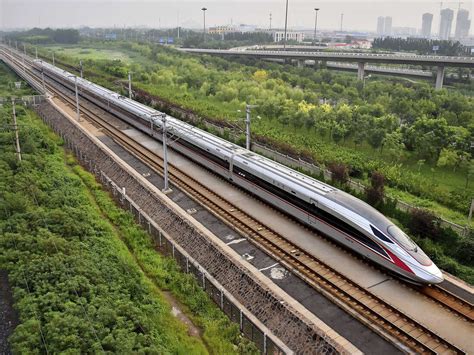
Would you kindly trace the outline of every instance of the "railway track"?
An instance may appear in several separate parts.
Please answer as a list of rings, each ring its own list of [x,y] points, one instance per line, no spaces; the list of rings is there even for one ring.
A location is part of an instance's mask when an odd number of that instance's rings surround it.
[[[249,215],[170,164],[169,173],[174,184],[215,215],[242,234],[247,236],[250,241],[274,257],[308,283],[350,313],[367,324],[378,333],[412,351],[423,353],[464,353],[461,349],[449,343],[433,332],[358,285],[288,241],[281,235],[259,222]],[[142,146],[109,123],[100,118],[99,114],[86,107],[82,107],[83,115],[100,127],[108,135],[128,151],[158,173],[163,174],[162,158]],[[426,295],[458,315],[472,322],[472,305],[438,288],[430,287],[421,291]],[[48,83],[48,88],[74,108],[75,101],[59,89]],[[31,75],[37,75],[32,70]]]

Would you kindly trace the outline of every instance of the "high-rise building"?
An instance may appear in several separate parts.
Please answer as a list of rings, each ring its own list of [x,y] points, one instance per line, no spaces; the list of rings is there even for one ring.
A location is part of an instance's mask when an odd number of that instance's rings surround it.
[[[469,11],[464,9],[459,9],[457,15],[456,19],[455,38],[456,40],[462,39],[468,37],[471,22],[469,19]]]
[[[441,18],[440,20],[439,37],[442,40],[448,40],[451,34],[452,24],[454,12],[450,9],[449,8],[441,10],[440,14]]]
[[[379,16],[377,20],[377,35],[382,36],[384,35],[385,22],[385,18],[383,16]]]
[[[433,16],[433,14],[429,13],[424,13],[422,16],[422,23],[421,36],[424,38],[430,38],[431,36],[431,31]]]
[[[392,34],[392,17],[387,16],[386,18],[385,16],[384,31],[384,35],[387,36],[391,36]]]

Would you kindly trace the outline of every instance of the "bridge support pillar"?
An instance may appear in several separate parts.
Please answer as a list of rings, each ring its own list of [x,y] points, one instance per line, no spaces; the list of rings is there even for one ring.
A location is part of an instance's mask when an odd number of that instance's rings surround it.
[[[303,68],[305,65],[305,60],[298,59],[297,62],[297,67],[299,68]]]
[[[364,81],[365,71],[365,62],[359,62],[358,65],[358,71],[357,76],[358,80]]]
[[[437,73],[436,80],[435,89],[438,90],[442,89],[444,78],[445,71],[445,67],[443,66],[438,66],[437,69]]]

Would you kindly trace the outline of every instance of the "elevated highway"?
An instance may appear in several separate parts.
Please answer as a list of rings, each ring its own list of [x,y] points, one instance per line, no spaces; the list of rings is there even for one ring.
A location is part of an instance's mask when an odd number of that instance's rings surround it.
[[[436,88],[441,89],[443,84],[444,76],[446,67],[453,67],[474,68],[474,57],[435,56],[429,55],[399,54],[354,53],[340,52],[315,52],[254,50],[224,50],[202,49],[194,49],[184,48],[180,50],[190,53],[224,56],[242,56],[258,58],[271,59],[296,60],[299,65],[304,65],[305,60],[341,62],[348,62],[357,63],[358,67],[358,79],[363,80],[367,63],[376,63],[408,65],[419,65],[437,67]]]

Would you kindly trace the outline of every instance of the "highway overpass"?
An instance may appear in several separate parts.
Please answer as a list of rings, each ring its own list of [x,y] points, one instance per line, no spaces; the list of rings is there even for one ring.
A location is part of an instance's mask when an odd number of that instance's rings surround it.
[[[399,54],[358,53],[336,52],[311,52],[250,50],[222,50],[181,48],[180,50],[190,53],[201,54],[224,56],[242,56],[266,59],[273,59],[296,60],[302,66],[305,60],[340,62],[348,62],[357,63],[358,67],[358,79],[363,80],[367,63],[374,63],[433,66],[437,68],[436,85],[436,89],[441,89],[443,84],[445,67],[453,67],[474,68],[474,57],[439,56],[431,55]]]

